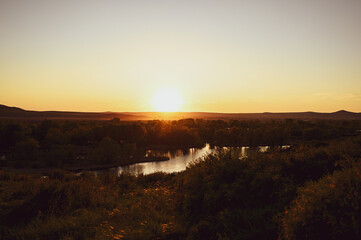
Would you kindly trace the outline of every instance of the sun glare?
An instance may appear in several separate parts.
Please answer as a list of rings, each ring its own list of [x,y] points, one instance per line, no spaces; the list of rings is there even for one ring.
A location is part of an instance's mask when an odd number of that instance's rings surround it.
[[[177,89],[171,88],[163,88],[158,91],[155,95],[153,101],[153,105],[158,112],[174,112],[179,111],[183,104],[183,100],[182,97]]]

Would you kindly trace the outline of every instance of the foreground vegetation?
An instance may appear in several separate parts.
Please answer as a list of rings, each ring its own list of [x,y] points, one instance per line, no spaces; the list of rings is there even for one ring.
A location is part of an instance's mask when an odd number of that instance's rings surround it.
[[[130,239],[151,239],[155,236],[165,240],[170,236],[179,236],[183,230],[175,213],[171,187],[173,175],[156,174],[145,177],[137,177],[124,175],[117,177],[110,175],[103,175],[98,177],[88,174],[78,176],[56,172],[45,178],[34,175],[10,174],[2,172],[1,177],[0,233],[1,239],[119,239],[123,238]]]
[[[0,239],[342,239],[360,239],[361,213],[361,135],[322,141],[316,141],[297,144],[286,150],[278,149],[265,153],[253,153],[246,158],[240,158],[236,151],[220,151],[199,160],[190,165],[186,171],[176,174],[157,173],[145,176],[122,175],[118,177],[111,175],[94,176],[88,173],[80,175],[58,171],[54,171],[46,177],[40,175],[0,172]]]

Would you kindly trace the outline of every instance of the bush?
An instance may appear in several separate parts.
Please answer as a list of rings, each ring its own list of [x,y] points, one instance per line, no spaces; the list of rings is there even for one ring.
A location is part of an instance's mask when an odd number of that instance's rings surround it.
[[[184,174],[180,175],[179,185],[178,204],[187,221],[188,227],[189,239],[263,239],[268,238],[272,239],[277,237],[277,228],[276,223],[272,220],[274,216],[283,209],[277,198],[277,193],[280,192],[282,179],[278,179],[274,178],[276,170],[272,170],[267,163],[270,159],[260,159],[250,158],[240,159],[240,154],[236,151],[224,151],[222,150],[203,159],[189,166]]]
[[[281,220],[281,238],[286,239],[360,239],[361,215],[361,164],[352,168],[346,169],[325,177],[316,182],[310,182],[300,189],[298,196],[285,211]]]

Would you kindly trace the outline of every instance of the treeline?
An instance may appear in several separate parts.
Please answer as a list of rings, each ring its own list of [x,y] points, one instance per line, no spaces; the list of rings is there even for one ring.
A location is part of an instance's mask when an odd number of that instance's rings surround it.
[[[22,121],[0,121],[0,160],[3,165],[29,167],[57,167],[90,164],[123,164],[144,161],[145,150],[151,148],[181,148],[202,146],[206,143],[223,146],[236,146],[283,145],[298,141],[331,139],[346,136],[355,135],[361,128],[361,121],[306,121],[289,119],[285,120],[277,120],[261,121],[257,120],[247,121],[230,120],[226,121],[216,120],[186,119],[175,121],[153,121],[123,122],[118,119],[114,119],[110,121],[55,121],[45,120],[40,122]]]
[[[0,171],[0,239],[160,239],[242,239],[246,240],[261,239],[361,239],[361,135],[327,141],[321,141],[317,144],[307,142],[295,145],[285,150],[277,149],[264,153],[254,152],[246,158],[240,158],[239,152],[221,150],[191,164],[184,172],[176,174],[157,173],[145,176],[132,176],[123,174],[118,177],[109,174],[96,176],[86,173],[79,175],[55,171],[44,177],[40,175],[18,174]]]

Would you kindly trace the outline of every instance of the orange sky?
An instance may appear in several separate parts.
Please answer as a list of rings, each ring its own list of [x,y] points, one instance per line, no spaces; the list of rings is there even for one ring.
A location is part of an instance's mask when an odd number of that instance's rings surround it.
[[[140,0],[128,1],[105,0],[101,1],[69,0],[62,1],[42,0],[1,0],[0,8],[0,104],[38,110],[109,111],[156,111],[153,101],[158,90],[169,87],[181,94],[183,104],[179,111],[246,112],[321,111],[328,112],[344,109],[361,113],[361,1],[353,0],[253,1],[249,0],[199,1]]]

